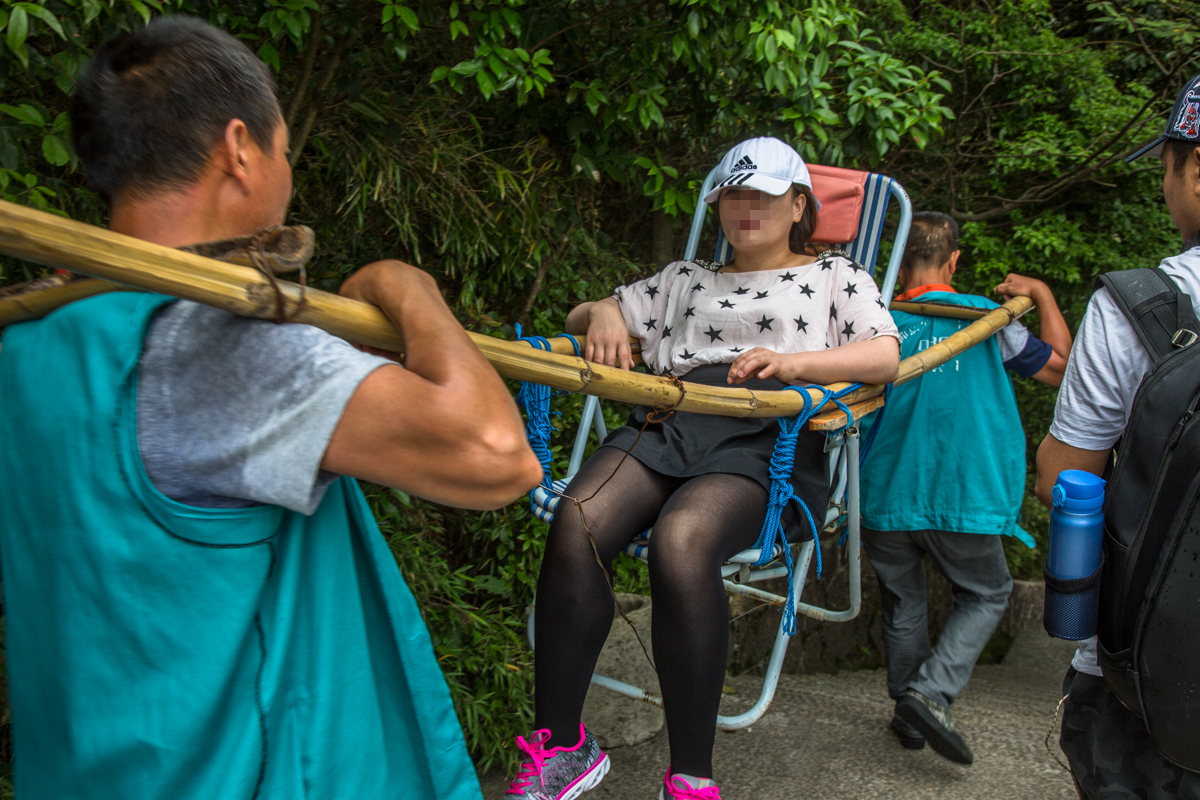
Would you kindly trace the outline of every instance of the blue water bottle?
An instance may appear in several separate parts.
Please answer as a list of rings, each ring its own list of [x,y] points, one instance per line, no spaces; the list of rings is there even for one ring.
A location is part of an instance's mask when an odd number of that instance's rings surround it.
[[[1059,475],[1052,491],[1053,506],[1049,528],[1049,553],[1044,569],[1046,587],[1043,620],[1046,631],[1053,637],[1069,640],[1082,640],[1095,634],[1096,630],[1100,577],[1103,565],[1103,528],[1104,480],[1088,472],[1077,470],[1064,470]]]

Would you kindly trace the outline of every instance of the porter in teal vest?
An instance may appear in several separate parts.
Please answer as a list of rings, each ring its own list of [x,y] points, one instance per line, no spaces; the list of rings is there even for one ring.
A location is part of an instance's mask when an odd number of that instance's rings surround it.
[[[8,328],[0,354],[0,544],[15,749],[16,793],[23,800],[103,800],[257,798],[272,799],[478,798],[479,788],[446,687],[421,617],[354,479],[336,480],[311,517],[272,506],[214,510],[183,505],[158,492],[144,472],[137,444],[136,397],[138,361],[151,316],[170,299],[148,294],[115,293],[71,304],[42,320]]]
[[[924,376],[895,388],[890,395],[880,428],[861,474],[862,524],[869,529],[906,531],[933,530],[1016,536],[1031,547],[1034,540],[1017,525],[1025,486],[1025,440],[1012,386],[994,336]],[[967,321],[916,315],[892,312],[901,334],[901,358],[906,358],[963,329]],[[926,292],[920,300],[991,309],[998,305],[983,297],[946,292]]]

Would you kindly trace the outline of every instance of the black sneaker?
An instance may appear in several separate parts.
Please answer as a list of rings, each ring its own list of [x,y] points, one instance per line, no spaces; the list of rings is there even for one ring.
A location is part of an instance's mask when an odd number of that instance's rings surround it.
[[[912,690],[908,690],[905,696],[897,701],[895,715],[901,720],[919,731],[937,753],[952,761],[968,765],[973,763],[973,755],[963,739],[956,730],[948,708],[937,703]]]
[[[924,748],[926,743],[924,736],[916,729],[906,723],[897,716],[894,716],[891,722],[891,728],[904,748],[912,750],[919,750]]]

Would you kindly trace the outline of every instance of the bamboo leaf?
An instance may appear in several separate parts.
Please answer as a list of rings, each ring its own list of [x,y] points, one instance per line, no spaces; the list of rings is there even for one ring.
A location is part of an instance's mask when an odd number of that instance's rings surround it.
[[[43,115],[34,107],[28,104],[23,104],[18,107],[5,104],[0,104],[0,111],[5,113],[29,125],[42,129],[45,125],[45,121]]]
[[[43,137],[42,149],[43,155],[47,161],[55,166],[63,166],[70,162],[70,155],[62,139],[56,135],[53,134]]]
[[[129,3],[138,15],[142,18],[144,23],[148,23],[151,16],[151,11],[144,3],[139,0],[128,0]]]
[[[28,56],[25,44],[28,32],[28,16],[24,9],[17,7],[11,11],[6,32],[6,42],[8,47],[18,58],[24,67],[28,67]]]
[[[58,19],[44,7],[31,3],[18,3],[13,6],[23,10],[29,15],[35,17],[45,24],[58,34],[60,38],[66,38],[62,27]]]
[[[489,99],[496,90],[495,83],[491,75],[487,70],[479,69],[475,74],[476,81],[485,99]]]
[[[270,41],[265,41],[260,47],[258,51],[259,58],[270,68],[277,73],[280,71],[280,57],[278,51]]]
[[[399,6],[397,9],[401,21],[408,27],[410,31],[415,32],[419,31],[420,26],[417,14],[410,8],[406,6]]]

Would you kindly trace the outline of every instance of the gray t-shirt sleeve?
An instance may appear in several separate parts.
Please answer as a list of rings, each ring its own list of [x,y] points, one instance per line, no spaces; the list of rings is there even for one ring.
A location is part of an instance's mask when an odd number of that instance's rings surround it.
[[[1049,345],[1031,333],[1023,324],[1014,321],[999,331],[997,336],[1002,362],[1007,369],[1022,377],[1031,377],[1039,372],[1048,362],[1053,351]]]
[[[1007,362],[1018,356],[1025,348],[1031,335],[1029,331],[1022,323],[1014,321],[1003,328],[996,334],[1002,362]]]
[[[306,514],[314,513],[334,475],[320,470],[320,464],[343,410],[363,379],[375,369],[395,362],[360,352],[342,340],[311,326],[246,319],[212,307],[181,301],[160,310],[149,329],[139,367],[137,411],[139,452],[151,481],[166,497],[199,507],[237,507],[258,504],[277,505]]]

